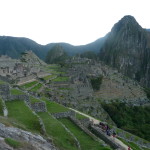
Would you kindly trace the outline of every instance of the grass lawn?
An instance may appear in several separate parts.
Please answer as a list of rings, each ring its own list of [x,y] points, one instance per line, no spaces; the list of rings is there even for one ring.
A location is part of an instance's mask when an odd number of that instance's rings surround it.
[[[84,150],[110,150],[110,148],[103,147],[100,143],[94,140],[88,135],[77,126],[70,120],[68,119],[59,119],[70,131],[74,134],[80,143],[81,149]]]
[[[69,109],[65,107],[64,106],[59,104],[55,102],[52,102],[47,99],[43,97],[41,100],[45,101],[47,106],[47,110],[51,113],[65,112],[70,110]]]
[[[45,77],[42,78],[45,80],[49,80],[57,76],[55,75],[49,75]]]
[[[2,84],[6,84],[6,82],[1,80],[0,81],[0,86]]]
[[[36,92],[43,86],[41,85],[43,84],[39,83],[31,89],[29,90],[35,92]]]
[[[51,137],[53,138],[54,144],[58,147],[59,147],[60,150],[77,150],[76,143],[72,136],[68,133],[60,123],[60,122],[52,117],[53,116],[47,115],[49,114],[45,112],[41,112],[37,114],[40,116],[44,123],[46,130],[47,134]]]
[[[69,79],[69,77],[58,77],[54,79],[51,81],[58,82],[62,82],[70,80]]]
[[[25,88],[29,88],[33,86],[39,82],[35,81],[32,81],[34,82],[30,82],[23,85],[21,85],[21,87],[27,89]]]
[[[86,119],[87,117],[82,115],[78,113],[76,113],[76,119],[83,120],[81,119]]]
[[[8,111],[8,117],[13,119],[17,122],[24,125],[26,129],[27,129],[34,132],[39,133],[40,133],[41,129],[41,127],[38,119],[37,116],[35,116],[29,108],[25,105],[24,101],[15,100],[13,101],[7,101],[6,104]]]
[[[15,89],[11,89],[10,91],[12,95],[24,95],[24,94],[21,90]]]
[[[30,97],[31,104],[38,102],[42,102],[40,100],[31,96]]]
[[[123,139],[121,138],[117,138],[120,140],[125,144],[131,147],[132,149],[133,150],[141,150],[140,147],[138,147],[135,143],[131,142],[127,142]]]
[[[0,97],[0,116],[3,116],[3,110],[2,99]]]

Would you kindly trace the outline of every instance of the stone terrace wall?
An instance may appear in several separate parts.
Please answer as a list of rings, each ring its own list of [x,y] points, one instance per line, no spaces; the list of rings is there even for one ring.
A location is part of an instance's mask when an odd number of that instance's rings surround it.
[[[30,99],[28,95],[4,95],[2,96],[4,100],[5,101],[9,101],[18,100],[22,100],[27,102],[28,105],[30,103]]]
[[[30,75],[26,77],[19,78],[19,80],[17,84],[19,85],[20,84],[26,83],[27,81],[34,80],[32,81],[36,80],[36,76],[34,75]]]
[[[104,133],[99,129],[99,127],[92,126],[90,127],[93,133],[99,137],[113,148],[117,149],[118,147],[119,149],[119,145],[118,145]],[[122,150],[123,150],[123,149],[122,148]]]
[[[31,104],[31,108],[36,112],[47,112],[46,106],[45,102],[37,102],[33,104]]]
[[[54,117],[58,119],[61,118],[75,117],[75,112],[73,111],[68,111],[66,112],[55,113],[51,115],[55,116]]]
[[[86,127],[88,128],[91,123],[90,119],[88,118],[83,119],[79,120],[81,124],[82,124]]]
[[[132,142],[139,146],[139,147],[143,147],[150,148],[150,142],[148,143],[145,142],[142,138],[138,138],[138,140],[136,136],[132,134],[122,130],[123,131],[118,131],[118,133],[116,129],[117,128],[113,128],[113,130],[117,132],[117,135],[117,136],[122,138],[123,139],[127,142]],[[127,136],[128,134],[128,138]]]
[[[81,123],[80,121],[73,117],[69,117],[70,120],[75,124],[88,135],[94,139],[94,140],[98,141],[98,138],[91,132],[82,124]]]
[[[3,95],[1,96],[6,95],[10,95],[10,92],[9,85],[5,84],[4,85],[0,85],[0,95]]]

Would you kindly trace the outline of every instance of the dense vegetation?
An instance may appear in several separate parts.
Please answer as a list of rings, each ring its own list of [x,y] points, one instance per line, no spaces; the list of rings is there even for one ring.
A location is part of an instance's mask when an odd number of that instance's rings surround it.
[[[146,93],[148,98],[150,99],[150,88],[145,88],[144,90]]]
[[[49,51],[46,57],[46,62],[50,64],[56,64],[63,63],[68,57],[67,53],[65,51],[62,46],[58,45],[55,46],[51,49]]]
[[[94,90],[99,90],[100,88],[100,86],[102,83],[103,76],[101,75],[98,77],[93,77],[89,80],[91,80],[91,84]]]
[[[128,106],[123,103],[112,103],[110,104],[102,104],[103,108],[108,112],[110,116],[117,125],[118,127],[123,129],[134,134],[143,138],[150,141],[150,107],[148,106]]]
[[[92,51],[88,51],[86,52],[85,52],[81,54],[80,55],[81,58],[85,58],[94,59],[94,60],[98,59],[97,55],[95,55],[97,54]]]

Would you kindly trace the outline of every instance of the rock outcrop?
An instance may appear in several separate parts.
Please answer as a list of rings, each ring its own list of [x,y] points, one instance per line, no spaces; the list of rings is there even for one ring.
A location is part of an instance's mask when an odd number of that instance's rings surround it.
[[[53,142],[49,142],[42,137],[43,136],[33,134],[33,133],[22,130],[17,128],[11,127],[7,127],[3,124],[0,123],[0,149],[5,150],[13,150],[13,148],[12,148],[4,142],[4,138],[11,138],[18,141],[27,143],[28,147],[29,146],[28,149],[37,150],[57,150],[53,144],[51,143]],[[27,148],[27,147],[23,148],[22,146],[21,150],[26,150]]]
[[[107,34],[106,40],[103,46],[100,51],[100,59],[110,66],[117,68],[120,72],[129,77],[138,81],[144,86],[150,87],[150,75],[149,77],[150,71],[150,32],[149,32],[141,27],[137,22],[134,17],[130,16],[124,16],[119,22],[115,24],[110,33]]]

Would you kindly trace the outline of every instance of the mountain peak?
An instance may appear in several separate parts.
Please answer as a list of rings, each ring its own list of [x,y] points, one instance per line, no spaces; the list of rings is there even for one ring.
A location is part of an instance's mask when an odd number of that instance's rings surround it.
[[[128,30],[132,30],[137,28],[142,29],[141,27],[133,16],[129,15],[127,15],[125,16],[114,25],[112,29],[112,32],[118,32],[122,30],[126,30],[124,29]]]

